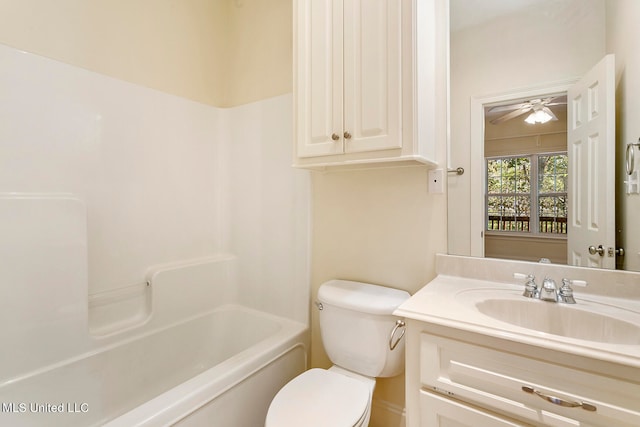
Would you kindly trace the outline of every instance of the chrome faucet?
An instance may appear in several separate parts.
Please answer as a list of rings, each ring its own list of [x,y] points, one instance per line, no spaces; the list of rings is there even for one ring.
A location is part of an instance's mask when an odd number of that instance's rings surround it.
[[[545,277],[542,284],[539,295],[538,299],[545,301],[549,301],[558,302],[558,292],[556,284],[554,280],[550,278]]]
[[[573,280],[562,278],[562,285],[559,289],[554,280],[548,277],[543,280],[541,288],[535,282],[535,276],[531,274],[527,275],[515,272],[514,277],[518,279],[526,279],[523,295],[524,297],[559,303],[571,304],[575,304],[576,302],[573,296],[573,290],[571,285],[582,286],[587,286],[587,282],[580,280]]]

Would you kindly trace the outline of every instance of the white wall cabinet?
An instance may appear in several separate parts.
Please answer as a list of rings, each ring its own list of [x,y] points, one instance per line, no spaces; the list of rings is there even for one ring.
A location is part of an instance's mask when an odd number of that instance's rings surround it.
[[[435,2],[421,2],[413,0],[296,0],[294,6],[294,166],[311,168],[394,162],[435,164],[436,128],[436,102],[443,104],[439,114],[446,113],[446,95],[436,100],[436,85],[446,94],[446,19],[436,20],[439,9]]]
[[[407,335],[407,415],[409,427],[472,426],[508,426],[603,427],[608,426],[627,427],[640,426],[640,369],[481,335],[410,320]]]

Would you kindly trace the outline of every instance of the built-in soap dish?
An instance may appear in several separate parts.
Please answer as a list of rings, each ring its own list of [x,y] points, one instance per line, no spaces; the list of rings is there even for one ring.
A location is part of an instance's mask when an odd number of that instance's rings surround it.
[[[150,281],[140,283],[116,289],[89,295],[89,331],[91,335],[99,337],[109,335],[139,326],[147,322],[151,314],[151,290]]]

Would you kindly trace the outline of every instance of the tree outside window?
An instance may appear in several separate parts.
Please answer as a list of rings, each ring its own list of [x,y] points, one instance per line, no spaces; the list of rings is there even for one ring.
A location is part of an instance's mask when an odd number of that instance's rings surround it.
[[[538,155],[538,213],[539,223],[538,232],[543,233],[566,234],[567,206],[567,188],[568,166],[568,158],[566,154]]]
[[[522,232],[534,234],[566,234],[566,221],[567,215],[566,202],[567,166],[568,162],[566,153],[550,153],[552,154],[529,155],[486,158],[487,174],[486,205],[487,231]]]

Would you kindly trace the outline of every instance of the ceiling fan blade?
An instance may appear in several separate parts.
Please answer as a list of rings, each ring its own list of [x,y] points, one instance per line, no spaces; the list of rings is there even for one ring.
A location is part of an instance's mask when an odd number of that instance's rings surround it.
[[[543,100],[542,104],[547,106],[560,105],[566,105],[567,103],[567,99],[566,95],[562,95],[560,96],[550,97]]]
[[[528,103],[522,103],[506,105],[502,105],[491,108],[487,111],[490,113],[495,113],[520,109],[530,106],[531,105],[527,102]]]
[[[516,110],[497,118],[490,121],[493,124],[498,124],[508,120],[512,119],[530,111],[531,111],[532,107],[529,105],[525,107],[517,110]]]
[[[567,102],[551,102],[553,103],[544,104],[547,106],[552,106],[563,105],[567,105]]]

